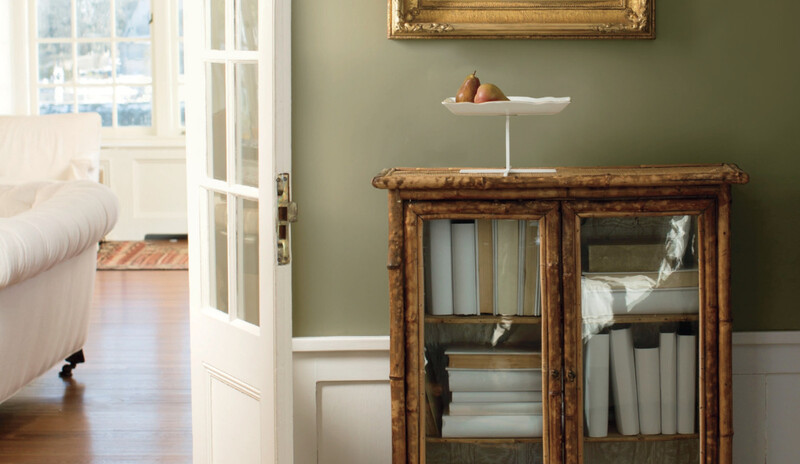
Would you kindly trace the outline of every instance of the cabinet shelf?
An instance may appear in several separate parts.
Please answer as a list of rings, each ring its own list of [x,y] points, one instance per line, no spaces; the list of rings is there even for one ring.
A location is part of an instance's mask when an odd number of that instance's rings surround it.
[[[425,323],[458,324],[495,324],[502,323],[521,324],[541,324],[541,316],[491,316],[487,315],[481,316],[465,316],[461,315],[457,316],[436,316],[425,314]]]
[[[608,318],[583,318],[583,323],[610,322],[623,324],[626,323],[656,323],[679,322],[691,322],[699,320],[699,314],[695,313],[693,314],[645,314],[623,315],[614,315]]]
[[[524,443],[542,443],[543,439],[541,437],[531,438],[453,438],[431,437],[426,437],[426,441],[429,443],[451,443],[474,444],[511,444],[509,445]]]
[[[584,441],[588,443],[595,442],[649,442],[666,441],[689,440],[699,440],[699,434],[686,434],[664,435],[660,434],[656,435],[643,435],[639,434],[635,435],[622,435],[616,432],[611,432],[607,437],[584,437]]]

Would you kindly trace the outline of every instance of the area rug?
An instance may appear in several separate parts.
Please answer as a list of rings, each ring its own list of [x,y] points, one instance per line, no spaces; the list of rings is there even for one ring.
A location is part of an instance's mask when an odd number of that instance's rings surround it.
[[[188,269],[188,253],[186,240],[149,240],[145,241],[103,241],[98,252],[97,270],[183,270]]]

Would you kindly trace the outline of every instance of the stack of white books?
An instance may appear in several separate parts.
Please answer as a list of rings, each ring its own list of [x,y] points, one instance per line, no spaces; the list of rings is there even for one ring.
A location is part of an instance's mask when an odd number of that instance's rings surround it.
[[[520,437],[542,437],[543,420],[542,396],[541,354],[536,351],[517,349],[468,348],[450,348],[445,353],[448,357],[448,379],[452,398],[447,411],[442,418],[442,437],[489,438]]]

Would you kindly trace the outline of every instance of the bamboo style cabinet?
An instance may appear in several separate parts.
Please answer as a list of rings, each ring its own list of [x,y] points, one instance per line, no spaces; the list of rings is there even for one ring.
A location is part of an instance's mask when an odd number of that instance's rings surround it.
[[[556,173],[501,175],[463,174],[457,169],[389,169],[372,179],[373,186],[388,190],[392,424],[393,463],[464,464],[491,463],[603,464],[730,463],[732,434],[730,261],[731,184],[747,183],[748,175],[732,164],[590,168],[556,168]]]

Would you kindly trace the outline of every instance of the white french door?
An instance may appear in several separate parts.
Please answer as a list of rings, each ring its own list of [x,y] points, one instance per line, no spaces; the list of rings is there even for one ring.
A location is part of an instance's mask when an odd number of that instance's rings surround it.
[[[195,463],[292,463],[291,293],[290,264],[278,265],[276,179],[279,173],[290,173],[290,0],[193,0],[184,2],[187,103],[187,159],[190,253],[190,284],[193,454]],[[280,235],[287,235],[286,226],[282,226]]]

